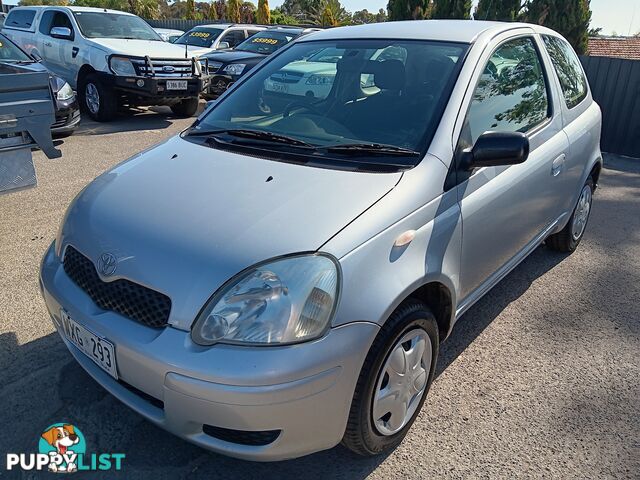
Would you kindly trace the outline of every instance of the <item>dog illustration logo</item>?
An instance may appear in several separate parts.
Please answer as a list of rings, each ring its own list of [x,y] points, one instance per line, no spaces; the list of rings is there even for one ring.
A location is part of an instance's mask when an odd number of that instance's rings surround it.
[[[63,472],[70,473],[78,470],[78,454],[84,455],[86,449],[83,435],[76,427],[70,424],[58,423],[50,426],[42,433],[39,446],[40,453],[48,454],[50,458],[48,470],[54,472]]]

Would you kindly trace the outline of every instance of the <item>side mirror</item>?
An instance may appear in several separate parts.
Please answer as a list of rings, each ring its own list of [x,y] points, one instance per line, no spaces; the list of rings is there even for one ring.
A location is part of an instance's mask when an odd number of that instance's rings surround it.
[[[471,170],[474,168],[520,164],[526,161],[529,155],[530,147],[528,138],[525,134],[518,132],[486,132],[479,137],[472,148],[465,149],[462,153],[461,166],[464,170]]]
[[[50,36],[54,38],[64,39],[68,40],[72,39],[72,34],[71,29],[70,29],[66,27],[53,27],[50,31]]]
[[[33,51],[32,51],[30,55],[33,60],[39,63],[42,62],[42,57],[37,52]]]
[[[230,49],[230,44],[227,42],[226,42],[222,41],[224,42],[220,42],[216,48],[216,50]]]

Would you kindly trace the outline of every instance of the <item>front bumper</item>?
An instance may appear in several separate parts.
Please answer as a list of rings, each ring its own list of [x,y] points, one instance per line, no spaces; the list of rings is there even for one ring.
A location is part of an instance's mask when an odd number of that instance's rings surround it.
[[[81,119],[77,98],[75,94],[73,97],[67,100],[56,100],[56,105],[55,122],[52,126],[51,130],[54,135],[57,135],[70,133],[77,128]]]
[[[203,96],[208,99],[214,99],[220,96],[238,80],[241,76],[235,76],[219,74],[215,74],[211,76],[208,88],[207,89]]]
[[[154,77],[123,77],[112,74],[114,88],[122,93],[151,99],[164,98],[185,98],[196,97],[209,86],[209,76],[195,77],[178,77],[174,78]],[[187,80],[187,88],[184,90],[167,90],[167,82],[172,80]],[[140,81],[142,85],[138,85]]]
[[[41,269],[41,285],[45,301],[54,323],[71,353],[86,371],[114,396],[152,422],[193,443],[213,451],[244,459],[270,461],[292,458],[335,446],[343,436],[356,382],[365,357],[379,327],[371,323],[359,322],[332,329],[322,339],[297,345],[280,347],[242,347],[222,344],[206,348],[192,343],[189,332],[173,328],[153,329],[109,311],[100,310],[82,290],[68,278],[52,246],[45,255]],[[65,309],[73,319],[94,333],[111,341],[115,346],[119,380],[110,377],[64,337],[60,324],[60,308]],[[231,439],[215,434],[222,429],[237,432],[277,432],[270,443],[257,445]]]

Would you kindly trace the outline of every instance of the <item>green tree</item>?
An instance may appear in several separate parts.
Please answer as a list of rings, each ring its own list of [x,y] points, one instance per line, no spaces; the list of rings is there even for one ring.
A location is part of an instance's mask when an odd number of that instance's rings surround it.
[[[258,0],[258,5],[256,15],[256,19],[257,23],[262,24],[269,24],[271,20],[270,17],[270,11],[269,7],[268,0]]]
[[[196,20],[195,1],[193,0],[187,0],[186,3],[186,7],[185,18],[188,20]]]
[[[240,12],[240,0],[228,0],[226,8],[226,19],[231,22],[238,23],[240,22],[241,13]]]
[[[320,8],[321,0],[285,0],[283,4],[278,8],[287,16],[295,18],[297,22],[306,23],[312,22]]]
[[[240,22],[242,23],[251,24],[255,23],[256,15],[256,7],[252,2],[246,1],[240,5]]]
[[[207,19],[215,21],[219,19],[218,16],[216,7],[215,2],[211,2],[209,6],[208,12],[207,15]]]
[[[431,17],[437,19],[469,19],[471,10],[472,2],[471,0],[436,0],[433,9]]]
[[[282,11],[280,7],[278,7],[270,11],[270,23],[277,25],[297,25],[298,23],[297,19],[291,16],[286,14]]]
[[[322,26],[329,27],[333,27],[341,25],[345,25],[351,23],[351,16],[342,5],[339,0],[322,0],[318,8],[312,18],[313,22]]]
[[[526,5],[526,9],[524,17],[526,21],[546,26],[562,34],[570,43],[578,54],[583,54],[587,51],[589,27],[591,19],[590,0],[529,0]]]
[[[389,0],[387,7],[388,13],[388,19],[392,21],[405,20],[413,20],[427,18],[432,6],[432,2],[423,0]]]
[[[57,6],[65,6],[69,4],[69,0],[20,0],[18,3],[19,6],[34,6],[38,5]]]
[[[474,18],[478,20],[516,21],[522,7],[522,3],[521,0],[480,0],[476,8]]]

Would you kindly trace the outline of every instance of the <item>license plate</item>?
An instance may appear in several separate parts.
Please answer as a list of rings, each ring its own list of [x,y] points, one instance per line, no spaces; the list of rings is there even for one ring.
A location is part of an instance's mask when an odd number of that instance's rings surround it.
[[[107,373],[117,380],[117,373],[115,351],[114,345],[107,340],[94,334],[81,325],[76,322],[63,310],[61,310],[61,320],[65,336],[77,347]]]
[[[273,89],[273,91],[281,93],[287,93],[288,91],[288,85],[273,83],[272,87]]]
[[[188,82],[185,80],[167,80],[166,85],[166,89],[169,90],[186,90]]]

